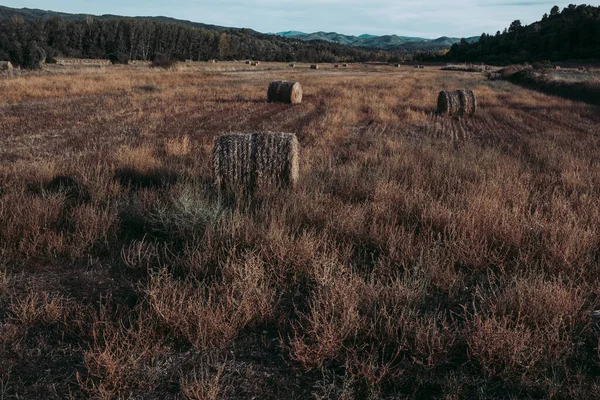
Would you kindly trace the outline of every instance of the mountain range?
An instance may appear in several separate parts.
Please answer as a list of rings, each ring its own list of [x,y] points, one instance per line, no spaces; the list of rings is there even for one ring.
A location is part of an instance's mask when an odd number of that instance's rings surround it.
[[[364,34],[359,36],[345,35],[334,32],[321,32],[307,33],[296,31],[277,32],[276,35],[284,37],[308,41],[317,40],[342,44],[349,46],[386,50],[403,50],[408,51],[431,50],[440,50],[447,49],[455,43],[459,43],[461,39],[445,36],[435,39],[431,39],[393,35],[388,35],[380,36],[368,34]],[[477,36],[466,38],[469,43],[475,42],[480,38]]]
[[[278,32],[275,35],[292,39],[306,41],[317,40],[349,46],[381,50],[397,50],[404,53],[411,53],[419,51],[437,51],[447,49],[455,43],[459,42],[461,38],[441,37],[436,39],[391,35],[380,36],[368,34],[358,36],[346,35],[333,32],[324,32],[306,33],[297,31]],[[42,18],[60,17],[67,20],[79,20],[87,18],[88,14],[73,14],[44,10],[24,8],[18,9],[0,6],[0,18],[8,18],[16,14],[27,20]],[[206,24],[160,16],[155,17],[133,17],[137,19],[143,19],[158,22],[178,24],[191,27],[223,32],[243,29]],[[100,20],[106,20],[125,17],[110,15],[92,16]],[[466,38],[469,43],[477,41],[479,37]],[[242,30],[260,35],[260,33],[249,29]]]

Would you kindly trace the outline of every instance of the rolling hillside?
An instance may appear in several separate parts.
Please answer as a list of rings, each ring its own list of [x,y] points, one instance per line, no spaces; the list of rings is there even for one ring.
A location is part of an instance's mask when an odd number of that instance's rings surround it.
[[[286,32],[279,32],[277,35],[289,38],[293,38],[308,41],[315,40],[319,40],[358,47],[386,50],[420,51],[425,50],[439,50],[448,48],[454,44],[460,42],[461,38],[443,37],[435,39],[431,39],[393,35],[389,35],[379,36],[367,34],[357,36],[340,34],[335,32],[323,32],[307,33],[295,31],[290,31]],[[466,39],[469,43],[478,41],[479,37],[471,37]]]

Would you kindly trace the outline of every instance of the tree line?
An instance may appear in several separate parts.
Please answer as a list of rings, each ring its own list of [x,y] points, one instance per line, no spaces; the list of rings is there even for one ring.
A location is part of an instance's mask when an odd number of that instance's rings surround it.
[[[591,60],[600,60],[600,7],[572,4],[562,10],[556,5],[539,21],[524,27],[518,19],[512,22],[510,26],[502,32],[498,31],[495,35],[482,34],[478,42],[469,44],[464,40],[457,44],[453,45],[445,55],[430,56],[421,58],[465,62],[483,62],[491,64],[502,64],[538,61]]]
[[[287,62],[352,62],[385,61],[391,56],[386,52],[356,48],[320,41],[308,42],[263,34],[247,29],[206,29],[175,23],[170,23],[140,18],[124,18],[118,17],[107,19],[88,17],[77,19],[67,19],[60,16],[41,18],[25,18],[17,14],[7,15],[0,14],[0,60],[8,60],[18,67],[35,68],[39,57],[46,56],[51,58],[60,56],[77,58],[102,59],[154,60],[158,56],[172,59],[201,61],[213,59],[223,60],[248,59]]]

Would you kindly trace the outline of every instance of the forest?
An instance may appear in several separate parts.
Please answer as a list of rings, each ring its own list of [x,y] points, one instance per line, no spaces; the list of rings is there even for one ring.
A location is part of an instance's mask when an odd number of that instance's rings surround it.
[[[600,7],[572,4],[560,11],[559,7],[555,6],[539,21],[523,27],[520,20],[513,21],[510,26],[502,32],[498,31],[495,35],[482,34],[478,42],[468,43],[464,40],[452,46],[449,52],[443,56],[425,57],[429,59],[465,62],[482,62],[492,64],[507,64],[548,60],[553,61],[578,60],[600,60]]]
[[[116,17],[100,18],[85,16],[50,14],[33,14],[23,11],[4,8],[0,10],[0,61],[6,60],[25,68],[37,68],[39,55],[44,54],[48,57],[67,57],[97,59],[142,60],[153,60],[159,55],[175,59],[200,61],[214,59],[220,60],[255,59],[266,61],[331,62],[345,61],[349,62],[386,61],[390,58],[390,53],[373,50],[353,48],[333,43],[318,41],[307,42],[259,33],[248,29],[194,26],[190,24],[166,22],[157,19]]]

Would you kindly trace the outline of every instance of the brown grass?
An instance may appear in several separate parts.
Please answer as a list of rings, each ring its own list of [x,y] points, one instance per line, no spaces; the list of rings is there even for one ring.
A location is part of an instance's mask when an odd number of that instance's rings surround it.
[[[292,70],[287,64],[265,63],[263,72],[242,62],[181,63],[177,71],[151,70],[147,64],[121,66],[87,63],[61,64],[0,82],[0,276],[0,397],[9,398],[395,398],[600,398],[600,345],[594,311],[600,310],[599,229],[600,163],[599,115],[595,106],[554,97],[477,74],[381,65],[354,65],[349,69],[311,71],[306,64]],[[278,190],[267,185],[249,196],[220,196],[214,189],[211,157],[215,138],[229,132],[292,132],[302,147],[302,164],[294,190]],[[450,118],[437,114],[437,93],[457,86],[477,93],[478,110],[471,118]],[[304,82],[304,102],[293,107],[264,101],[264,86],[276,79]],[[269,150],[261,154],[261,168],[269,166]],[[147,85],[159,86],[160,91],[135,89]]]

